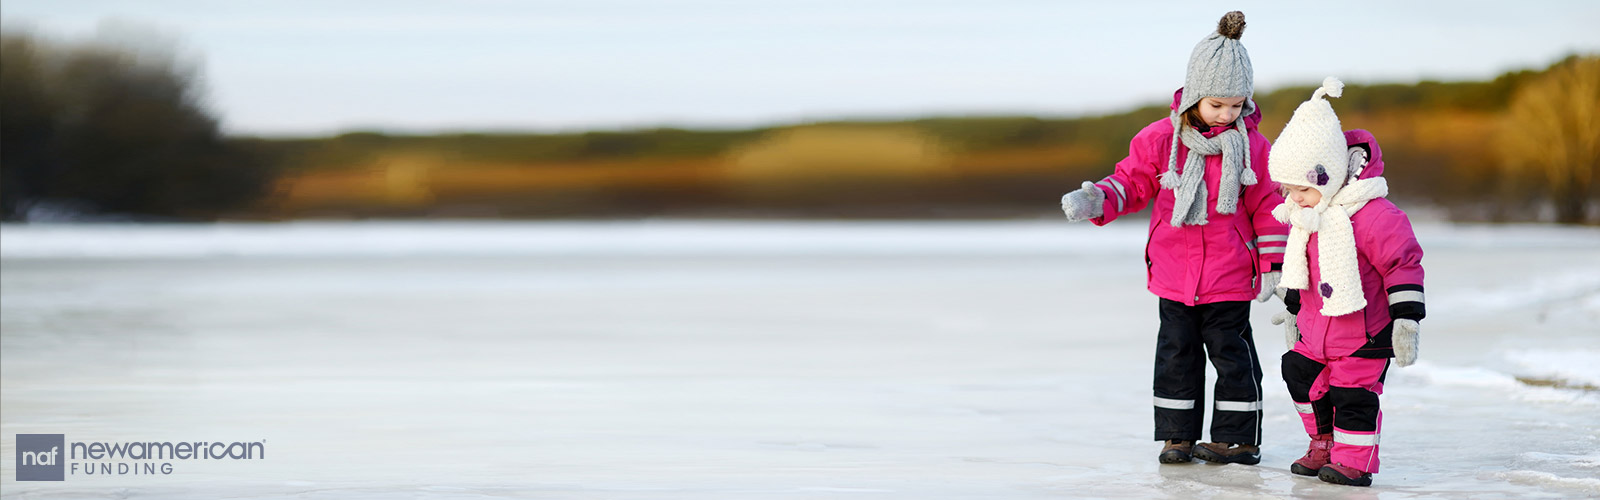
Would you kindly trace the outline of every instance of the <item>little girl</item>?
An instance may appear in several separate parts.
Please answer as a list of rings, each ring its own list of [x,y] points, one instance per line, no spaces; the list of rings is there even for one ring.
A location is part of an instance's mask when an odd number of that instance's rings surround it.
[[[1160,317],[1154,375],[1155,440],[1167,442],[1158,457],[1161,463],[1190,462],[1192,456],[1218,463],[1258,463],[1262,413],[1261,370],[1248,319],[1251,298],[1265,302],[1276,289],[1288,228],[1271,216],[1270,210],[1282,202],[1281,194],[1264,180],[1270,144],[1256,129],[1261,116],[1252,101],[1253,71],[1246,48],[1238,41],[1245,24],[1242,12],[1226,13],[1215,32],[1198,43],[1192,51],[1183,88],[1175,93],[1169,118],[1149,124],[1132,139],[1128,157],[1118,162],[1112,175],[1063,196],[1061,205],[1068,219],[1103,225],[1155,202],[1145,255],[1148,289],[1159,297]],[[1217,371],[1210,443],[1194,444],[1201,436],[1205,407],[1205,372],[1207,356]]]
[[[1292,349],[1282,357],[1282,374],[1312,442],[1306,455],[1292,464],[1291,471],[1337,484],[1368,486],[1379,468],[1378,447],[1382,418],[1378,403],[1390,356],[1402,367],[1413,363],[1417,355],[1419,322],[1424,316],[1422,252],[1406,215],[1388,200],[1380,148],[1371,134],[1364,130],[1343,131],[1325,96],[1340,97],[1343,84],[1330,76],[1294,114],[1270,154],[1270,177],[1283,185],[1290,200],[1273,210],[1276,219],[1292,224],[1282,277],[1289,313],[1275,316],[1273,323],[1286,323],[1286,342]]]

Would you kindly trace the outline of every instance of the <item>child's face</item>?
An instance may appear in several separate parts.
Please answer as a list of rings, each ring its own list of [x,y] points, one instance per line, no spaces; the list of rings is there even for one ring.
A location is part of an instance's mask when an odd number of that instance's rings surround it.
[[[1206,97],[1197,104],[1202,119],[1207,125],[1215,127],[1229,125],[1239,116],[1247,97],[1232,97],[1228,98]]]
[[[1322,196],[1318,190],[1306,186],[1288,185],[1284,185],[1291,201],[1304,208],[1308,208],[1316,206],[1320,201]]]

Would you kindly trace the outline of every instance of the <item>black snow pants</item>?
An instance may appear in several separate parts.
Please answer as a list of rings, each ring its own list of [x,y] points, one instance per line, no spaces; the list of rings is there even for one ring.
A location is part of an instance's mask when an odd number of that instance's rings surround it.
[[[1192,306],[1162,298],[1159,305],[1160,321],[1153,380],[1155,432],[1155,440],[1200,440],[1205,408],[1205,369],[1208,356],[1217,373],[1211,428],[1211,441],[1256,445],[1260,445],[1262,410],[1262,373],[1249,322],[1250,301],[1229,301]]]

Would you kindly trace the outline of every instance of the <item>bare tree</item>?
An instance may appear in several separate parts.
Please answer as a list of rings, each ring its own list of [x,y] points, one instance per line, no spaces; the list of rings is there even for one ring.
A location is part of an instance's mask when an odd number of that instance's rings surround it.
[[[1600,185],[1595,182],[1596,173],[1600,171],[1600,56],[1574,56],[1554,67],[1546,74],[1522,86],[1513,97],[1496,146],[1508,181],[1535,185],[1555,207],[1557,221],[1564,223],[1584,223],[1600,191]]]

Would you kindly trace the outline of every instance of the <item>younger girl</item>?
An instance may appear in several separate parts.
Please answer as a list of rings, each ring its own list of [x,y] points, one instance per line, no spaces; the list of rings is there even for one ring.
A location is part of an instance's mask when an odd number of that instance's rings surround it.
[[[1277,284],[1288,228],[1272,218],[1270,210],[1283,200],[1271,182],[1257,182],[1267,176],[1268,141],[1256,129],[1261,116],[1252,101],[1253,73],[1248,53],[1239,40],[1245,24],[1242,12],[1226,13],[1215,32],[1198,43],[1192,51],[1183,88],[1174,94],[1170,116],[1148,125],[1132,139],[1128,156],[1117,164],[1112,175],[1063,196],[1062,207],[1068,219],[1103,225],[1154,202],[1145,257],[1148,289],[1159,297],[1159,322],[1153,390],[1155,439],[1166,443],[1158,458],[1163,463],[1190,462],[1192,456],[1218,463],[1258,463],[1262,413],[1261,370],[1249,322],[1249,299],[1268,300]],[[1194,445],[1201,436],[1205,408],[1205,369],[1208,356],[1217,373],[1210,433],[1213,442]]]
[[[1292,472],[1339,484],[1367,486],[1379,468],[1378,447],[1382,421],[1379,400],[1390,356],[1401,366],[1410,365],[1416,358],[1420,319],[1424,317],[1422,252],[1406,215],[1388,200],[1380,148],[1371,134],[1361,129],[1341,133],[1340,122],[1323,95],[1340,97],[1343,84],[1331,77],[1294,114],[1271,153],[1271,179],[1282,184],[1290,199],[1272,211],[1278,220],[1292,224],[1281,284],[1290,290],[1284,300],[1290,312],[1274,318],[1272,322],[1286,324],[1286,343],[1293,349],[1283,356],[1282,374],[1312,442],[1306,455],[1292,464]]]

